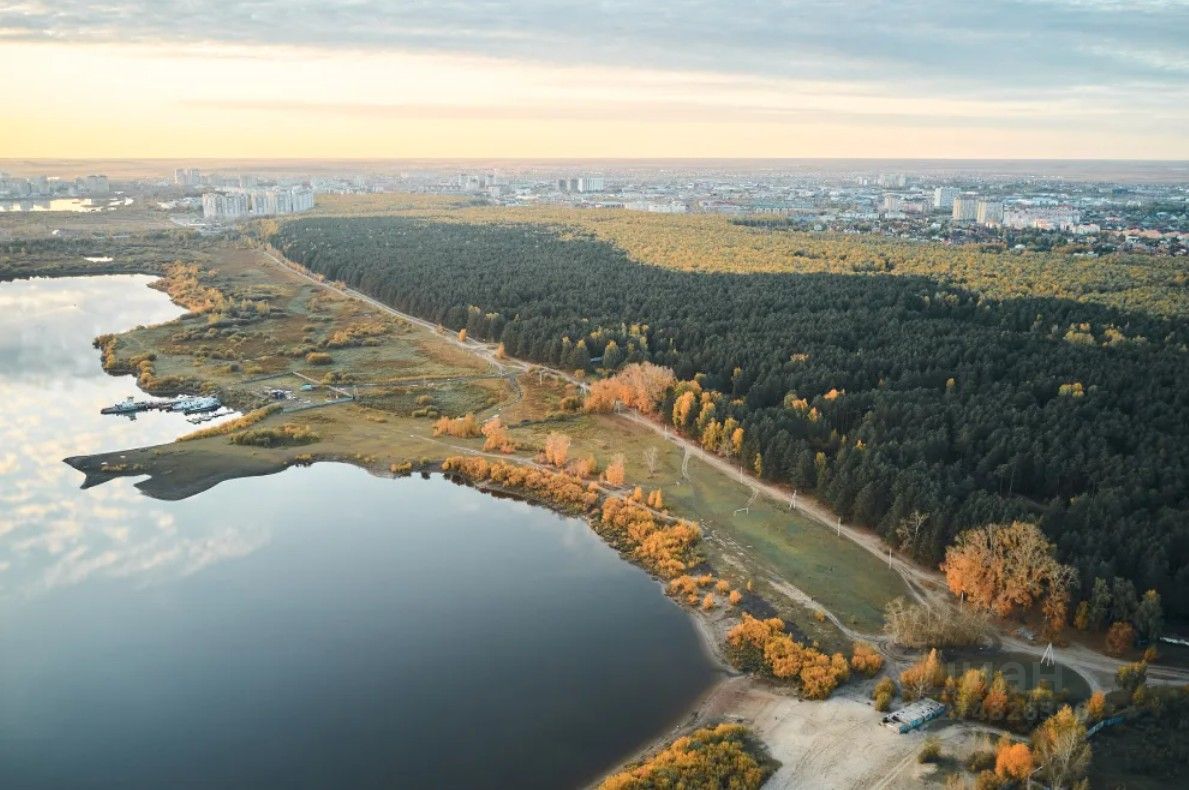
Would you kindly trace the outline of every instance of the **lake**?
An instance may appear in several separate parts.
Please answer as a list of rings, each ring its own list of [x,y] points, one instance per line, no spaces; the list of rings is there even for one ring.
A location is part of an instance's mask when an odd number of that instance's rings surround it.
[[[688,616],[666,599],[655,581],[617,556],[582,521],[433,478],[380,479],[347,465],[325,464],[223,483],[189,500],[165,502],[144,497],[127,477],[84,491],[81,474],[60,462],[63,457],[163,442],[193,428],[176,414],[145,414],[135,421],[97,414],[99,407],[134,392],[131,378],[106,376],[90,343],[94,335],[175,317],[182,311],[136,276],[21,281],[0,284],[0,547],[0,787],[54,787],[566,787],[586,783],[670,726],[717,678]]]

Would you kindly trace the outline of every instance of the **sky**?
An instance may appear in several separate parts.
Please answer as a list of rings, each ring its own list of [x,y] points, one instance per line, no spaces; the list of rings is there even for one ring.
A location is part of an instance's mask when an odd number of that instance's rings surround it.
[[[217,157],[434,158],[466,157],[854,157],[1189,159],[1189,0],[767,0],[232,0],[0,0],[0,157]]]

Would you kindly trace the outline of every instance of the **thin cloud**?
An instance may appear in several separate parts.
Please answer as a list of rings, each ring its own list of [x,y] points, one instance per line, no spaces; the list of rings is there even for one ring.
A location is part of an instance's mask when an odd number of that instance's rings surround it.
[[[623,0],[526,0],[519,2],[464,2],[457,0],[361,1],[329,4],[318,0],[251,0],[247,2],[87,2],[76,0],[35,1],[0,7],[0,40],[154,43],[173,42],[295,46],[338,49],[457,53],[562,64],[614,65],[673,70],[699,70],[784,78],[883,82],[890,86],[919,86],[948,94],[963,91],[1025,94],[1036,86],[1126,85],[1141,82],[1167,87],[1183,87],[1189,78],[1183,43],[1189,39],[1189,2],[1040,0],[963,3],[941,0],[889,2],[679,0],[649,5]]]

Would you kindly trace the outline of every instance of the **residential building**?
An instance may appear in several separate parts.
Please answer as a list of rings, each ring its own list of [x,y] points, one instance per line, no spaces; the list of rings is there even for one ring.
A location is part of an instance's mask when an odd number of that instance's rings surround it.
[[[961,194],[959,189],[952,187],[937,187],[933,193],[933,208],[946,211],[952,211],[955,199]]]
[[[202,177],[199,171],[193,168],[177,168],[174,172],[174,183],[179,186],[186,187],[192,187],[201,185],[202,181]]]
[[[979,224],[990,226],[996,226],[1003,224],[1004,212],[1004,207],[1002,201],[983,199],[977,201],[976,210],[976,219]]]
[[[953,200],[952,219],[959,222],[972,222],[977,220],[978,214],[978,197],[970,195],[959,195]]]

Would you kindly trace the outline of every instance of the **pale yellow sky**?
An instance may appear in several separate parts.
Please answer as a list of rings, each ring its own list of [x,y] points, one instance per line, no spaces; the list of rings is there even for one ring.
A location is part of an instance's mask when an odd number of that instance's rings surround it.
[[[972,99],[890,94],[887,83],[738,76],[696,71],[543,65],[521,60],[440,54],[217,44],[174,45],[4,42],[0,39],[0,105],[6,108],[0,130],[0,157],[426,157],[924,157],[1183,158],[1187,153],[1184,132],[1150,131],[1125,123],[1089,90],[1035,99]]]

